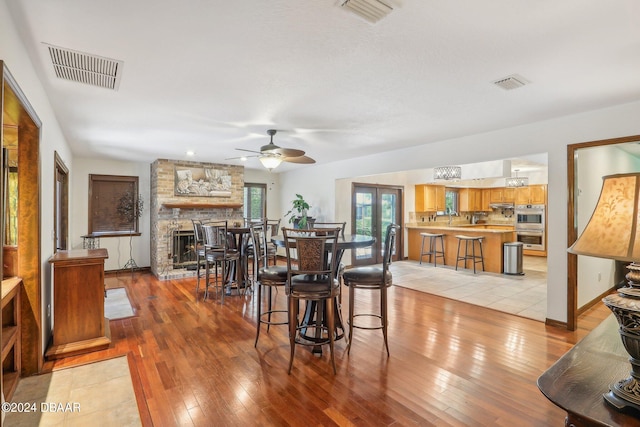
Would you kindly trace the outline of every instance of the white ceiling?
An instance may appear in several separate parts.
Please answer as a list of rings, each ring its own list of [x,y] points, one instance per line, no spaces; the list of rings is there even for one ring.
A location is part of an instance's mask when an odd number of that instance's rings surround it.
[[[341,0],[113,0],[106,2],[79,0],[6,0],[33,62],[43,82],[64,133],[76,155],[151,162],[157,158],[185,159],[187,150],[196,151],[196,160],[230,163],[224,159],[242,154],[234,148],[257,149],[268,142],[267,128],[280,130],[273,140],[278,146],[301,149],[320,163],[494,130],[640,100],[640,3],[636,0],[506,0],[478,1],[388,0],[395,10],[374,26],[340,7]],[[123,61],[121,84],[117,92],[56,78],[44,43]],[[491,82],[518,73],[531,83],[507,92]],[[256,159],[248,160],[246,167],[261,167]],[[277,170],[308,166],[288,165]]]

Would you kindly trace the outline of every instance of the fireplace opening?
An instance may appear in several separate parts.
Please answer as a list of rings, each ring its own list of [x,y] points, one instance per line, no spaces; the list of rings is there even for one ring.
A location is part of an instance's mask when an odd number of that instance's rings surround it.
[[[170,254],[173,262],[173,269],[180,269],[185,268],[191,270],[191,269],[195,270],[197,266],[196,244],[193,230],[177,230],[173,232],[172,245],[172,254]]]

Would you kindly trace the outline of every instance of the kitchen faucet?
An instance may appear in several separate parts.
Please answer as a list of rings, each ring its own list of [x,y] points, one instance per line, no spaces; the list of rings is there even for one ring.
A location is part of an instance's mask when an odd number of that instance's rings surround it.
[[[453,215],[457,215],[457,213],[451,209],[448,209],[449,220],[448,221],[448,225],[451,226],[452,222],[452,217]]]

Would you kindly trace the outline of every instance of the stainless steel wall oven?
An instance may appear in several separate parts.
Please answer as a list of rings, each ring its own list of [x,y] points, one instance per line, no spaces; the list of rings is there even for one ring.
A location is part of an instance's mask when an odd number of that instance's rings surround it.
[[[517,241],[523,243],[524,249],[544,251],[546,246],[545,231],[545,205],[516,205],[515,209],[516,223],[515,229],[516,233]]]

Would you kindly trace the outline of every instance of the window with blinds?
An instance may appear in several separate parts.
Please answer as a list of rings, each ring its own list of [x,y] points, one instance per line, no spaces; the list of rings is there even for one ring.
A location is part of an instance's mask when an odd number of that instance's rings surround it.
[[[140,215],[140,208],[137,176],[122,176],[89,174],[89,205],[88,234],[102,237],[128,235],[139,235],[139,228],[138,219]]]

